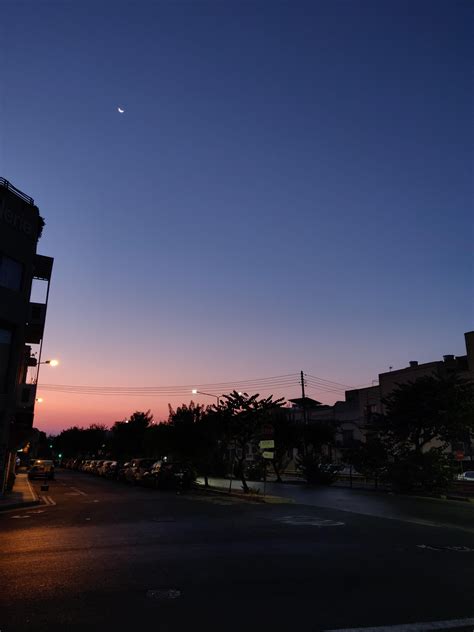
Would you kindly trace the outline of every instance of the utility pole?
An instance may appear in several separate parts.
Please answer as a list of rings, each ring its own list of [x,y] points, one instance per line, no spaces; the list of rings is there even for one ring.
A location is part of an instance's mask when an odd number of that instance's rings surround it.
[[[304,374],[301,369],[300,375],[302,395],[303,420],[304,424],[303,437],[303,451],[305,457],[306,455],[306,438],[305,438],[307,422],[307,415],[306,404],[305,389]]]

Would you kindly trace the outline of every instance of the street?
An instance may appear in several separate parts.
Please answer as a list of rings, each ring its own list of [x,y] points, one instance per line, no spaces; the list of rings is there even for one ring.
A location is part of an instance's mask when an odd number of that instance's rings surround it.
[[[327,489],[311,494],[295,490],[292,504],[262,504],[219,496],[189,494],[184,496],[128,486],[68,470],[60,470],[45,495],[46,505],[0,514],[2,587],[0,602],[2,632],[21,630],[80,630],[139,629],[142,625],[164,632],[191,630],[255,630],[264,628],[280,631],[301,628],[315,632],[369,626],[398,626],[418,623],[418,627],[397,629],[472,629],[467,620],[474,616],[474,505],[371,495],[365,501],[348,490]],[[441,622],[461,619],[458,627],[422,627],[419,622]],[[277,496],[281,486],[271,484],[269,492]],[[34,487],[40,494],[40,481],[34,481]]]

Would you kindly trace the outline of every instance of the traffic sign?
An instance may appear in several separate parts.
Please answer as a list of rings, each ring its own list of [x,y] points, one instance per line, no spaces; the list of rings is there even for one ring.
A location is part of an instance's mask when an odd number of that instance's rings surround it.
[[[268,439],[266,440],[261,440],[259,443],[259,448],[262,449],[272,449],[275,447],[275,443],[273,439]]]
[[[262,453],[262,457],[265,459],[267,459],[272,460],[274,457],[274,453],[272,452],[266,451]]]

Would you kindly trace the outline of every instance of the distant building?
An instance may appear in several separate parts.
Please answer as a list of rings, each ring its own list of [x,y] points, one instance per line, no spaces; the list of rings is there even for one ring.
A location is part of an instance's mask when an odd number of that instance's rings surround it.
[[[0,177],[0,495],[4,493],[13,472],[16,450],[27,442],[32,429],[36,396],[36,388],[44,329],[49,288],[53,263],[53,259],[36,253],[37,245],[44,224],[34,200]],[[35,303],[30,301],[32,285],[35,279],[43,281],[46,288],[44,302]],[[34,355],[33,348],[38,349]]]
[[[421,377],[430,375],[445,376],[455,374],[474,381],[474,331],[465,333],[466,354],[461,356],[445,355],[442,360],[419,364],[417,361],[410,361],[407,367],[379,374],[377,385],[345,391],[345,401],[338,401],[332,406],[323,405],[319,402],[310,398],[297,398],[290,400],[292,407],[288,409],[288,415],[297,422],[304,422],[304,414],[309,425],[318,421],[334,422],[338,428],[335,449],[328,445],[324,455],[333,462],[344,462],[344,454],[347,449],[352,447],[356,441],[365,440],[366,428],[373,415],[384,414],[383,400],[399,385],[413,382]],[[464,460],[474,460],[474,448],[471,443],[453,447],[464,452]]]

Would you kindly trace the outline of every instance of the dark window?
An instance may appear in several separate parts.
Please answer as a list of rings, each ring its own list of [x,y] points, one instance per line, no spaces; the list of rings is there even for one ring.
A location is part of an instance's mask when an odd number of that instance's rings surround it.
[[[0,254],[0,286],[8,288],[16,291],[20,291],[22,286],[23,270],[23,265],[19,262],[4,255]]]
[[[0,326],[0,392],[5,392],[9,368],[12,337],[12,330]]]

